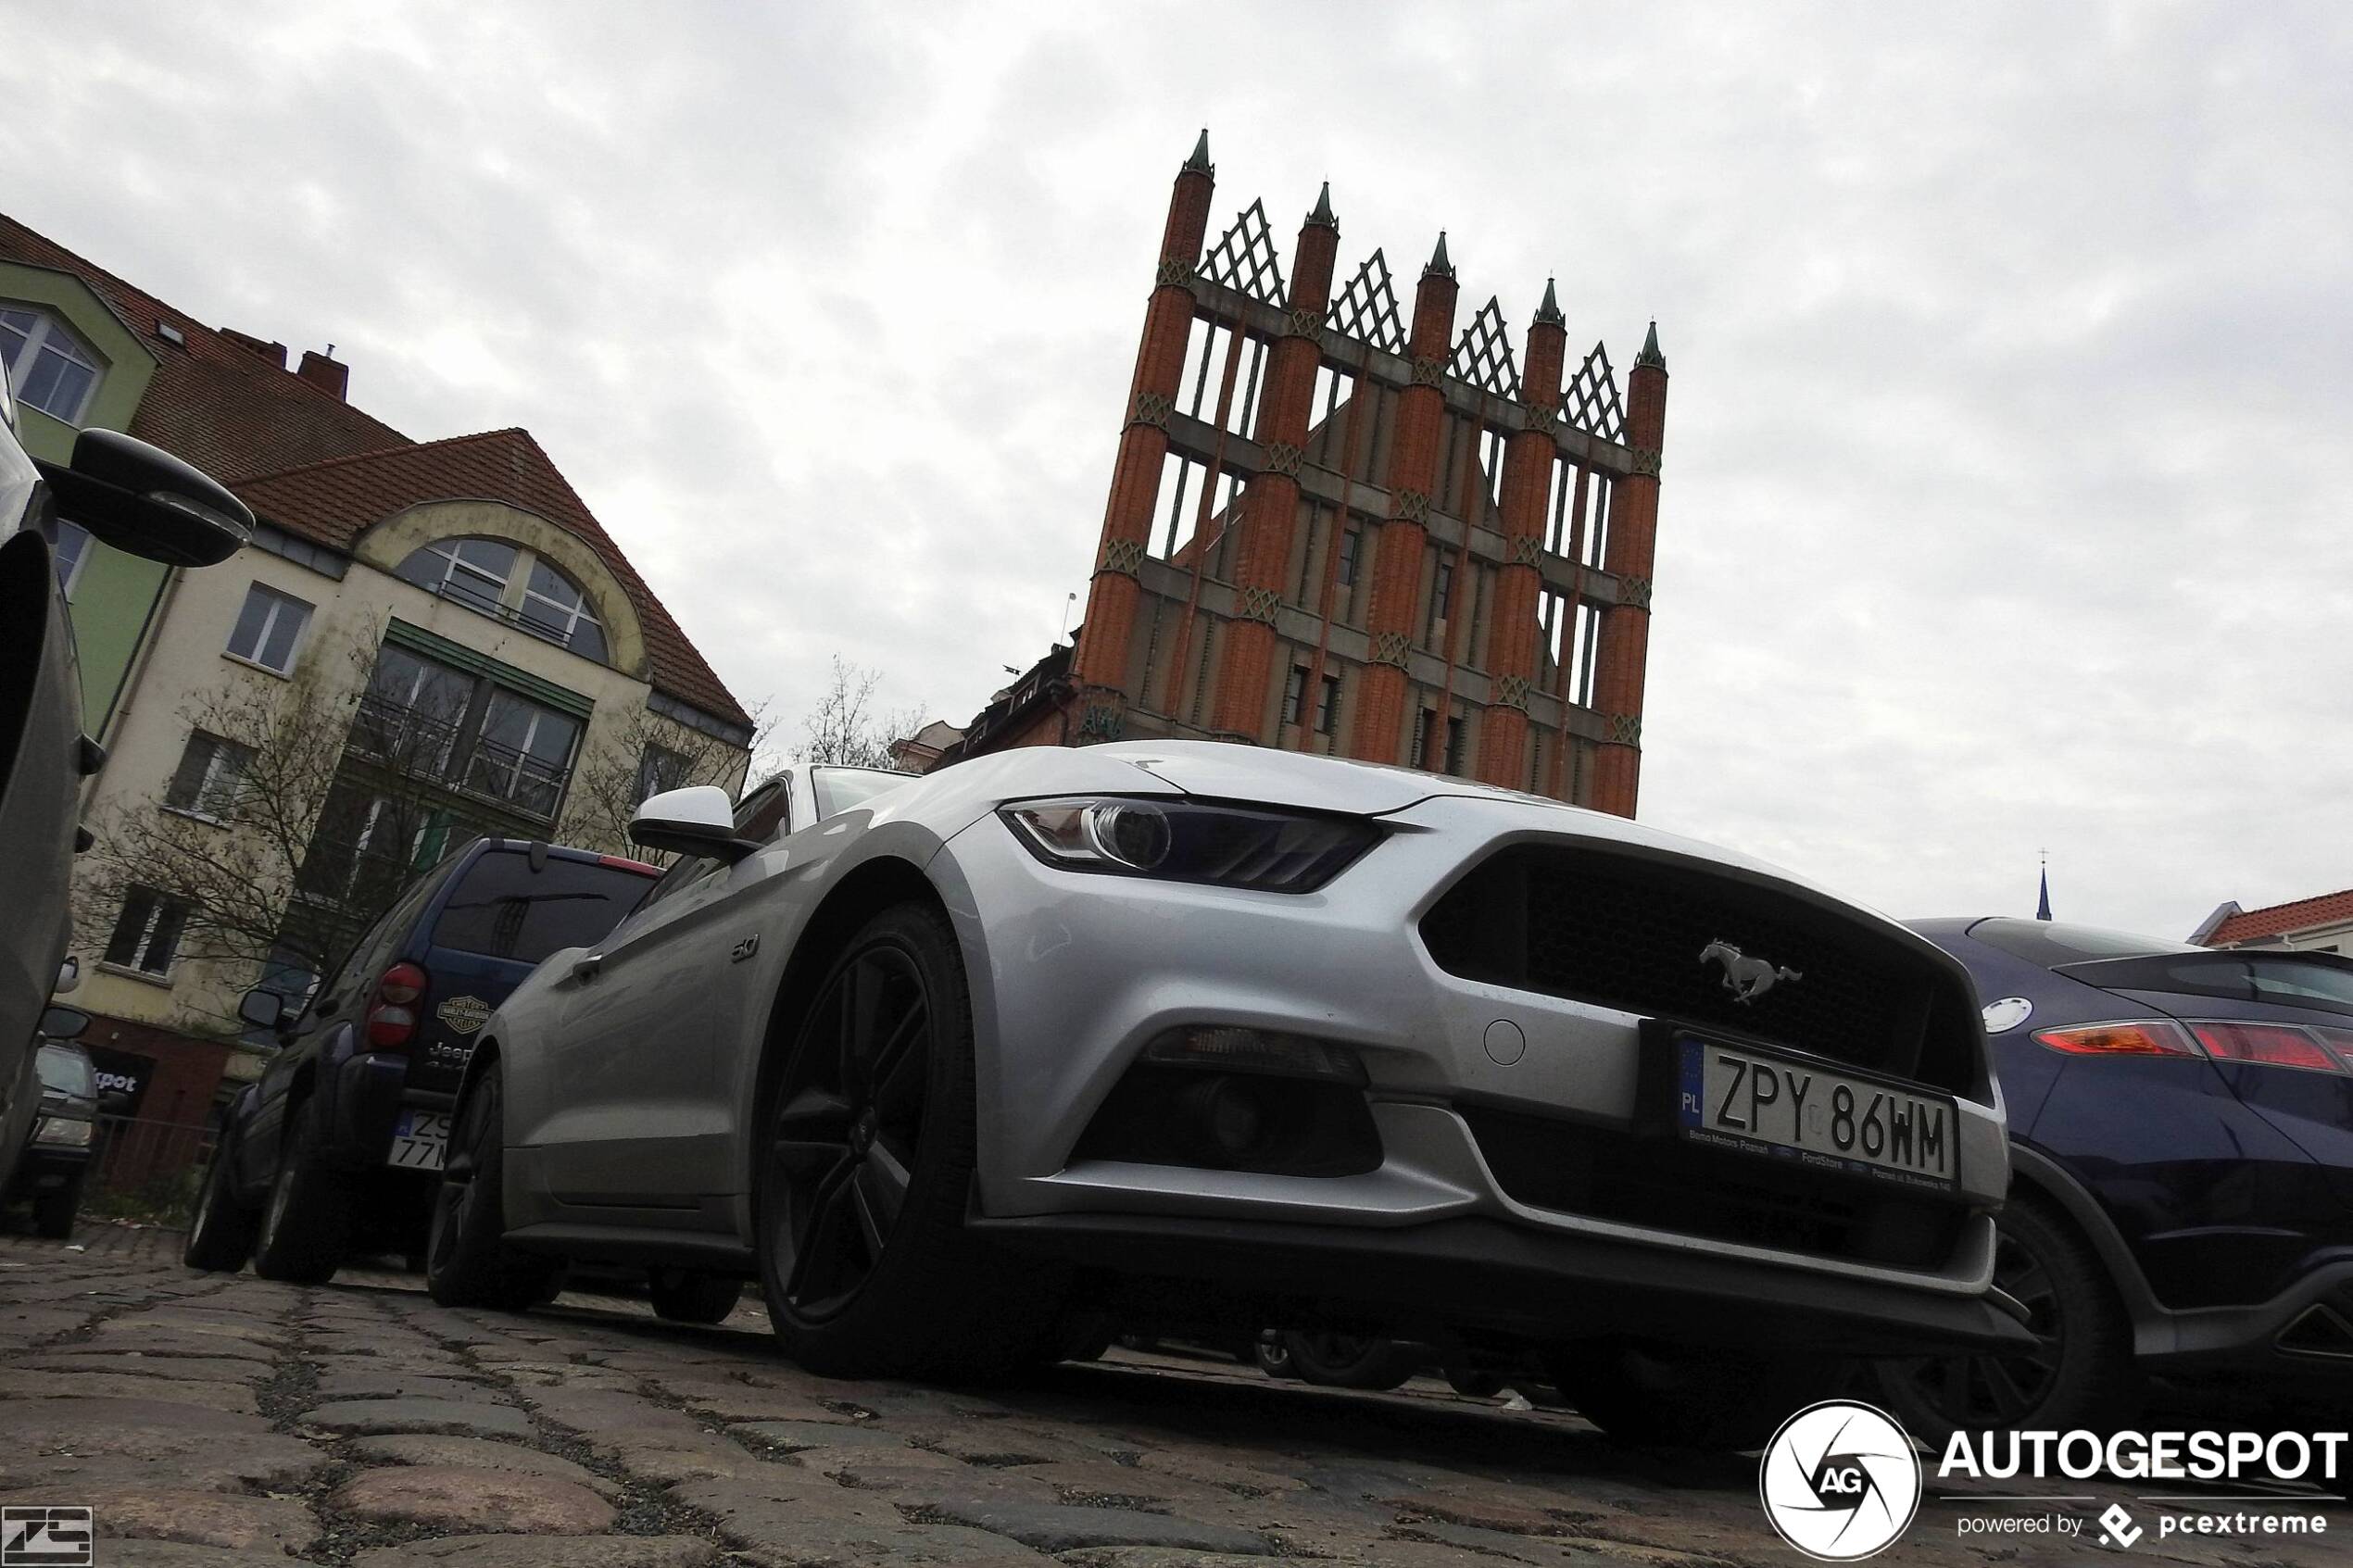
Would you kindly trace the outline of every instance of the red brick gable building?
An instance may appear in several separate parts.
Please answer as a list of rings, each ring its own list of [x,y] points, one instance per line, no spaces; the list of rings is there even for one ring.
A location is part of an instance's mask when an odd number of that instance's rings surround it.
[[[1009,746],[1166,735],[1219,739],[1424,767],[1630,815],[1635,809],[1667,370],[1653,328],[1623,392],[1601,344],[1574,362],[1553,284],[1516,349],[1494,297],[1459,321],[1459,284],[1442,233],[1403,312],[1382,251],[1341,271],[1339,227],[1327,189],[1299,229],[1286,270],[1258,201],[1207,246],[1214,176],[1204,136],[1175,182],[1084,618],[1075,646],[1055,648],[976,717],[939,763]]]

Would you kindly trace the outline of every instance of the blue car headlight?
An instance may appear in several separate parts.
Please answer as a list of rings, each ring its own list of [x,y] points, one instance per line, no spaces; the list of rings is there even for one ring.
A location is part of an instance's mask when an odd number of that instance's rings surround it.
[[[998,812],[1024,845],[1041,861],[1063,869],[1196,883],[1260,891],[1304,893],[1318,889],[1365,853],[1381,836],[1380,830],[1361,820],[1256,807],[1162,797],[1084,797],[1015,802]]]

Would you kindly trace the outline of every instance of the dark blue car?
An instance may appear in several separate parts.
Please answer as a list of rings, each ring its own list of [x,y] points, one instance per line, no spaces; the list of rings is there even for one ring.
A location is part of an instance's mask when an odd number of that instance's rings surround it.
[[[535,842],[480,838],[453,852],[402,894],[321,983],[298,1016],[286,1016],[279,994],[258,989],[245,997],[244,1021],[277,1034],[281,1045],[259,1079],[228,1108],[185,1247],[184,1261],[200,1270],[237,1270],[251,1257],[257,1274],[291,1283],[324,1284],[351,1251],[421,1253],[447,1141],[451,1110],[476,1030],[547,953],[598,942],[647,896],[659,872],[635,860]]]
[[[1961,1356],[1886,1368],[1882,1391],[1915,1432],[1938,1437],[1957,1427],[2077,1428],[2129,1421],[2151,1376],[2179,1383],[2218,1378],[2285,1396],[2353,1393],[2353,960],[2328,954],[2208,949],[2076,925],[1994,917],[1912,922],[1969,969],[1982,1000],[2012,1138],[2013,1187],[2000,1223],[1994,1284],[2026,1305],[2042,1346],[2031,1356]]]

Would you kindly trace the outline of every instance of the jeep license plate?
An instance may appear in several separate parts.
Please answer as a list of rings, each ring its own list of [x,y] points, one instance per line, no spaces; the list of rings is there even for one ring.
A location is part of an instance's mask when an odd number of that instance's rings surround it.
[[[437,1171],[443,1168],[451,1123],[450,1113],[410,1110],[402,1112],[396,1124],[387,1157],[387,1165],[409,1169]]]
[[[1949,1098],[1884,1085],[1759,1052],[1686,1035],[1678,1038],[1680,1060],[1676,1123],[1685,1139],[1821,1168],[1852,1172],[1918,1185],[1950,1187],[1957,1182],[1957,1110]]]

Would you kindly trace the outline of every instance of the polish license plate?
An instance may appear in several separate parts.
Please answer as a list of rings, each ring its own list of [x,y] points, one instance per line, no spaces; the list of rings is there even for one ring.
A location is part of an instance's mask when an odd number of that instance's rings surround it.
[[[387,1156],[387,1165],[409,1169],[437,1171],[443,1168],[451,1123],[450,1113],[410,1110],[400,1113]]]
[[[1957,1110],[1951,1099],[1856,1078],[1742,1047],[1680,1035],[1676,1123],[1683,1138],[1824,1169],[1847,1171],[1918,1185],[1952,1186],[1957,1180]]]

